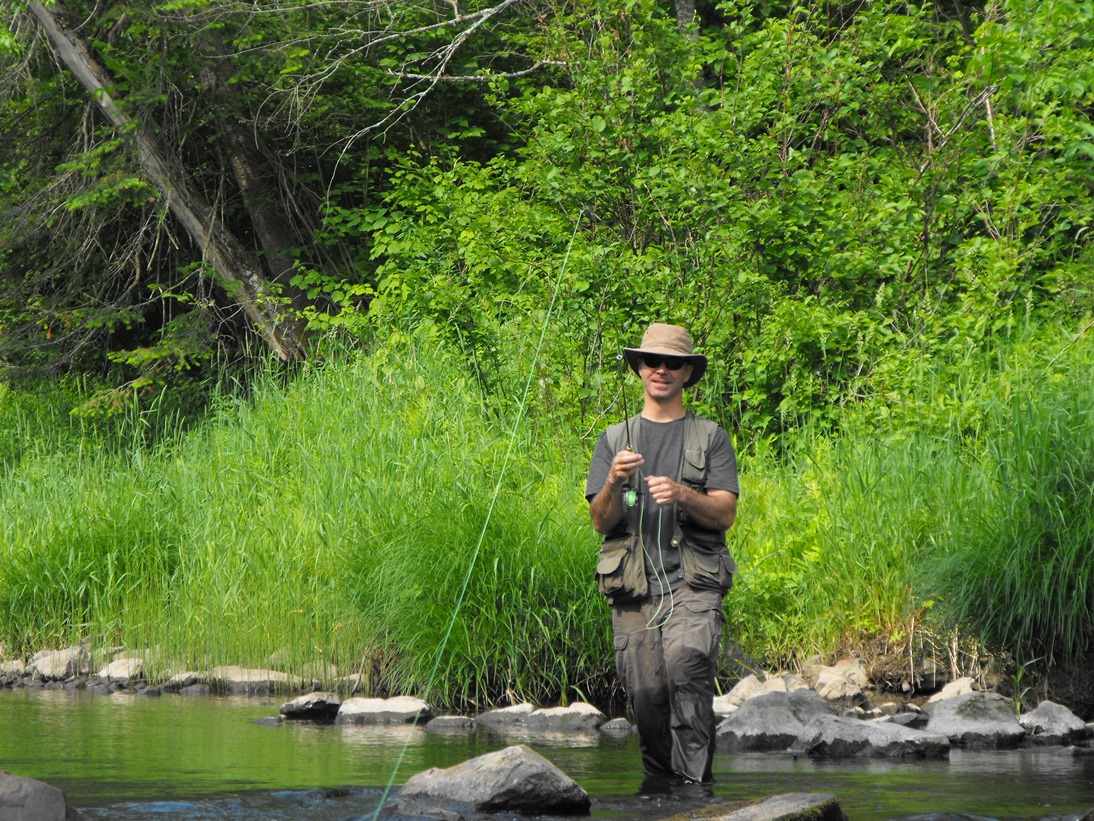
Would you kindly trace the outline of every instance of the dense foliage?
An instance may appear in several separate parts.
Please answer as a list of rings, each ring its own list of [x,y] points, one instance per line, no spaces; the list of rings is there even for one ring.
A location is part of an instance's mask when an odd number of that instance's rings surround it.
[[[367,647],[383,682],[421,681],[454,602],[406,582],[434,569],[454,583],[485,512],[476,500],[494,488],[496,452],[518,415],[530,425],[515,484],[499,484],[510,547],[488,558],[494,586],[476,576],[470,608],[486,621],[456,625],[452,700],[492,701],[507,689],[563,698],[607,683],[600,629],[581,623],[588,600],[587,525],[571,498],[595,434],[639,400],[615,357],[652,319],[687,324],[712,365],[690,403],[733,431],[747,474],[735,549],[743,560],[734,628],[749,652],[779,663],[826,651],[851,635],[911,640],[925,617],[960,625],[1016,658],[1083,659],[1090,651],[1090,361],[1094,196],[1094,8],[1080,0],[911,3],[705,2],[690,26],[663,0],[550,0],[237,3],[233,0],[164,0],[139,4],[15,0],[0,9],[0,403],[6,520],[0,586],[7,641],[21,649],[87,632],[140,644],[153,613],[178,612],[174,647],[200,657],[317,645],[341,663]],[[149,170],[149,145],[169,160],[170,177],[262,270],[264,300],[307,322],[312,363],[282,386],[240,369],[262,352],[245,300],[173,209],[179,197]],[[42,22],[49,19],[82,43],[111,79],[109,94],[129,119],[119,126],[72,73]],[[204,635],[212,618],[246,635],[272,600],[293,605],[278,634],[219,647]],[[480,637],[526,630],[533,613],[543,636],[486,659]],[[379,406],[342,407],[319,377],[358,380]],[[472,460],[439,476],[412,457],[421,446]],[[402,421],[436,415],[427,429],[385,439],[381,408]],[[347,348],[381,359],[351,377],[336,370]],[[397,369],[391,351],[416,351],[430,380]],[[256,391],[251,412],[220,398],[227,383]],[[524,554],[548,543],[569,555],[547,563]],[[575,658],[558,638],[589,629]],[[286,597],[280,577],[309,579]],[[111,492],[121,475],[136,497]]]
[[[575,424],[586,424],[615,397],[614,351],[653,317],[686,322],[719,365],[700,399],[752,442],[810,418],[831,422],[842,405],[872,395],[906,396],[926,366],[961,364],[970,350],[985,352],[1030,318],[1070,328],[1090,312],[1092,123],[1091,10],[1084,2],[993,2],[984,7],[894,4],[772,6],[731,0],[703,6],[692,37],[682,35],[668,8],[649,0],[464,4],[235,4],[227,0],[174,0],[141,5],[70,3],[57,14],[73,21],[117,83],[114,95],[158,140],[215,213],[266,264],[270,281],[306,313],[314,329],[361,328],[375,315],[420,320],[473,358],[489,395],[504,395],[504,358],[514,335],[534,336],[553,288],[561,299],[545,378],[552,402]],[[242,337],[231,293],[202,260],[200,241],[181,232],[144,176],[139,151],[95,109],[90,97],[59,65],[35,20],[16,2],[6,14],[2,173],[0,357],[14,374],[34,365],[78,367],[153,392],[187,374],[207,378],[223,365],[214,348]],[[554,277],[576,230],[566,278]]]

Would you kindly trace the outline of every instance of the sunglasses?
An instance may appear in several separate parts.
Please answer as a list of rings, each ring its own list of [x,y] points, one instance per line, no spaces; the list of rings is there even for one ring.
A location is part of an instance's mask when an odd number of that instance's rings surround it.
[[[657,369],[663,364],[669,371],[676,371],[681,369],[687,362],[686,358],[674,356],[663,356],[652,354],[641,354],[641,362],[647,367],[651,369]]]

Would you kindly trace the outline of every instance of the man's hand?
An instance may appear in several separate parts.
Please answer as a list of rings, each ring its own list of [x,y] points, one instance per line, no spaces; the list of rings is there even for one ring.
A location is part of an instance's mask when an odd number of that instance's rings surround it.
[[[668,506],[680,500],[686,487],[665,476],[654,476],[645,478],[651,497],[661,506]]]
[[[605,482],[590,504],[590,513],[594,527],[600,533],[607,536],[622,519],[625,513],[622,490],[627,478],[645,462],[641,455],[630,450],[624,450],[617,453],[614,457]]]
[[[728,530],[735,521],[737,496],[730,491],[715,489],[702,493],[664,476],[645,477],[651,497],[662,507],[676,503],[686,510],[692,518],[705,527]]]
[[[631,450],[624,450],[617,453],[613,460],[607,479],[607,483],[614,485],[622,484],[632,475],[634,471],[644,463],[644,459],[641,455]]]

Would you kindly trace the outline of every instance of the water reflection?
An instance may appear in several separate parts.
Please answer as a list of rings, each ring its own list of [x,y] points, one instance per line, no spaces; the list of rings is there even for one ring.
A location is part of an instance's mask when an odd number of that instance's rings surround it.
[[[104,821],[211,819],[330,821],[371,817],[387,784],[399,785],[416,772],[432,767],[447,767],[511,744],[526,743],[580,783],[593,800],[593,819],[652,819],[698,807],[710,799],[744,801],[787,792],[834,793],[852,821],[979,816],[1003,821],[1032,820],[1075,821],[1094,806],[1094,758],[1077,756],[1058,748],[997,752],[952,751],[948,761],[820,761],[781,754],[717,754],[714,764],[715,784],[709,793],[694,795],[651,789],[643,780],[634,736],[545,736],[523,732],[440,734],[405,725],[367,726],[295,723],[255,724],[277,714],[280,702],[274,699],[112,695],[103,696],[57,691],[0,690],[0,770],[57,784],[88,817]]]

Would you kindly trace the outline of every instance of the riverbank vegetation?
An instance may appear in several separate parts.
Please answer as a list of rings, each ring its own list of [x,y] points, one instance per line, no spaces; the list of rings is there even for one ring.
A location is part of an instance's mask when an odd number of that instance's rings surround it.
[[[704,3],[600,2],[246,4],[207,0],[120,6],[72,0],[63,7],[18,1],[0,10],[0,214],[0,639],[13,654],[76,641],[156,650],[163,664],[277,663],[310,676],[359,672],[372,693],[426,692],[437,704],[483,706],[511,699],[611,701],[616,692],[605,609],[591,581],[596,546],[581,490],[595,436],[640,401],[615,355],[653,320],[685,323],[712,364],[689,404],[731,431],[741,458],[743,499],[731,546],[742,568],[726,606],[730,632],[745,655],[772,668],[849,648],[974,668],[982,652],[1018,669],[1089,662],[1094,551],[1091,295],[1093,12],[1084,2],[941,4]],[[100,58],[86,68],[111,89],[111,109],[72,63],[78,53]]]
[[[610,702],[614,688],[606,609],[590,580],[598,543],[588,524],[582,490],[592,437],[583,438],[537,402],[496,412],[487,404],[466,363],[444,345],[393,336],[311,366],[287,381],[276,370],[259,377],[244,398],[222,395],[201,425],[182,433],[166,431],[157,445],[94,434],[41,441],[6,466],[1,500],[3,568],[0,622],[9,649],[29,649],[91,639],[95,644],[158,649],[158,658],[204,669],[220,664],[280,665],[310,677],[361,672],[371,693],[428,692],[441,704],[483,706],[521,697],[544,703],[581,697]],[[1094,365],[1094,347],[1083,337],[1072,343],[1029,339],[988,367],[970,365],[962,384],[925,382],[906,412],[935,420],[930,427],[890,422],[893,408],[881,400],[848,413],[841,437],[801,429],[788,452],[753,454],[742,460],[744,494],[731,545],[743,569],[727,602],[731,636],[752,657],[775,667],[883,639],[891,653],[909,657],[932,649],[949,665],[947,640],[954,625],[999,651],[1077,662],[1090,652],[1090,478],[1094,465],[1094,423],[1087,398]],[[17,398],[7,393],[8,419],[24,419]]]

